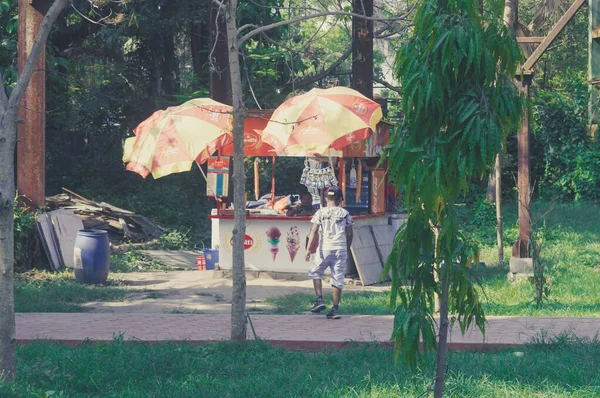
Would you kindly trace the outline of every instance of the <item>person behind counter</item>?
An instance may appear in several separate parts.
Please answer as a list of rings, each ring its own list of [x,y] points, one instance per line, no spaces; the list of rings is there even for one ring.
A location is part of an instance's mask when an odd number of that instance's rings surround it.
[[[308,192],[303,192],[300,197],[301,204],[298,206],[289,207],[287,210],[286,215],[290,217],[293,216],[313,216],[316,211],[313,206],[313,200],[312,195]]]

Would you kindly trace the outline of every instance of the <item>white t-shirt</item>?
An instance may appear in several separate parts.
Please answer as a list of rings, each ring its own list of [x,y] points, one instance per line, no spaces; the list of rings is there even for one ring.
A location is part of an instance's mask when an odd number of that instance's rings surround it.
[[[322,250],[347,250],[347,246],[346,227],[350,226],[354,224],[352,217],[348,211],[340,207],[326,207],[318,210],[311,220],[312,223],[320,226],[320,242]]]

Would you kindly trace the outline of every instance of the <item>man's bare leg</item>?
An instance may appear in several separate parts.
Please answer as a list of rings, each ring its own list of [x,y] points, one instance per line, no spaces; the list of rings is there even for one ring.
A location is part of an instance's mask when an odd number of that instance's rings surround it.
[[[333,305],[337,307],[339,304],[341,299],[342,289],[336,288],[338,287],[333,287]]]
[[[318,297],[322,297],[322,280],[318,279],[313,279],[313,283],[316,296]]]

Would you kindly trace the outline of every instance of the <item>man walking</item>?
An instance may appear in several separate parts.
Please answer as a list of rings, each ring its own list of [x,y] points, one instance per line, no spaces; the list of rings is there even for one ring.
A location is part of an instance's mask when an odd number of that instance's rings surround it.
[[[316,301],[310,312],[319,313],[326,309],[322,295],[322,278],[326,269],[331,267],[331,284],[333,288],[333,307],[327,315],[327,319],[339,319],[339,305],[342,292],[349,249],[352,242],[352,227],[354,223],[348,211],[339,206],[343,199],[341,189],[337,186],[331,186],[328,191],[326,197],[327,207],[319,209],[311,220],[313,226],[310,233],[305,260],[310,261],[310,248],[315,238],[315,233],[320,232],[320,244],[316,254],[315,265],[308,271],[308,278],[313,280],[316,297]]]

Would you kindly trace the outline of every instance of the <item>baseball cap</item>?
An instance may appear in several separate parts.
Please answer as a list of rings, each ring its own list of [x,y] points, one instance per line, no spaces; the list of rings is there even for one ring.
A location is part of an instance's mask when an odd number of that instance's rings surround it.
[[[330,197],[331,197],[336,200],[340,200],[343,197],[341,188],[338,186],[330,186],[327,192],[327,196]]]

